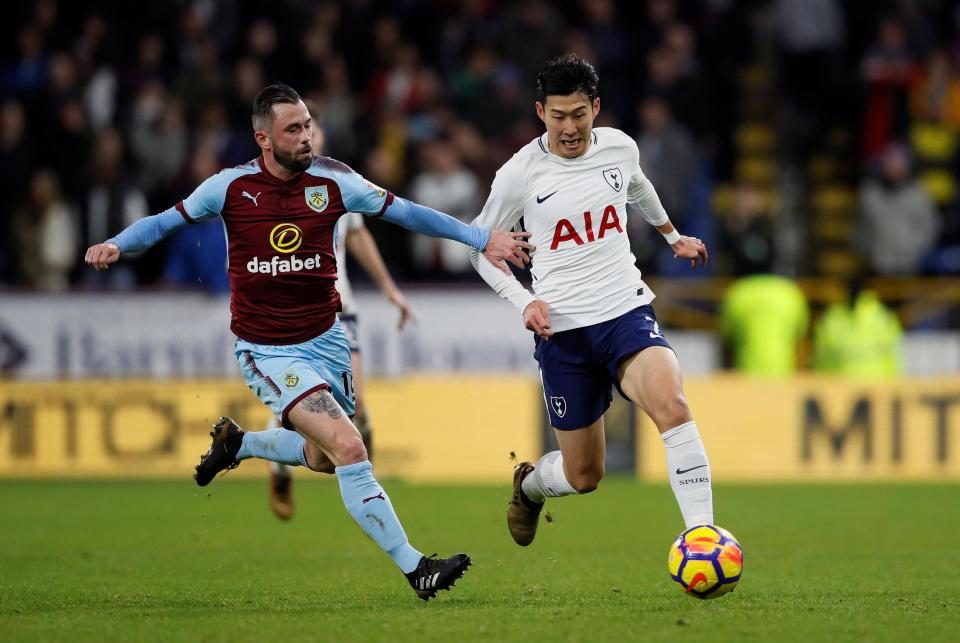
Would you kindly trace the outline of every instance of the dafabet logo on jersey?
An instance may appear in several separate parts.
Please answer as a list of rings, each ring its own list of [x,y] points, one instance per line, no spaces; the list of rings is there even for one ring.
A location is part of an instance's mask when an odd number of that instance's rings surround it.
[[[246,265],[248,272],[275,275],[279,273],[299,272],[303,270],[310,270],[321,267],[322,256],[316,252],[313,257],[301,259],[291,253],[300,248],[303,242],[303,232],[297,225],[290,223],[282,223],[277,225],[270,231],[269,238],[270,246],[276,251],[290,256],[285,259],[276,254],[268,260],[261,260],[255,255]]]
[[[327,186],[314,186],[304,188],[305,199],[308,206],[313,210],[318,213],[322,212],[326,209],[329,202],[329,198]]]
[[[271,246],[280,253],[290,253],[296,251],[302,243],[303,239],[303,235],[301,229],[293,223],[280,223],[271,230],[269,240]]]

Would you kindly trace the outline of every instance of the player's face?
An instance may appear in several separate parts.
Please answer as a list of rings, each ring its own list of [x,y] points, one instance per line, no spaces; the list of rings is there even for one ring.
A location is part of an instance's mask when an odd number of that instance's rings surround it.
[[[537,116],[544,122],[548,135],[548,141],[551,152],[565,158],[574,158],[582,155],[588,150],[593,122],[599,112],[600,106],[599,97],[591,102],[585,94],[578,92],[567,96],[551,95],[547,96],[544,103],[536,102]]]
[[[297,104],[280,103],[273,106],[275,117],[271,130],[261,145],[265,153],[270,152],[279,165],[292,172],[302,172],[309,167],[313,157],[312,138],[312,121],[308,109],[301,100]]]

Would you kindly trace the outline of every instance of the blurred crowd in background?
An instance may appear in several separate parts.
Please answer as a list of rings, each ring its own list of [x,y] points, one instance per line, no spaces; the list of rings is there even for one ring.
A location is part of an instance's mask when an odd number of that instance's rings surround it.
[[[637,139],[642,165],[680,231],[704,238],[711,247],[712,275],[912,276],[960,273],[960,219],[956,173],[960,119],[960,4],[946,1],[880,2],[865,0],[583,0],[566,2],[474,0],[316,1],[175,0],[160,2],[34,0],[7,6],[0,49],[0,289],[35,290],[177,287],[225,291],[223,230],[218,222],[189,227],[134,261],[102,274],[82,267],[83,251],[138,219],[169,207],[216,171],[258,156],[250,121],[250,100],[263,85],[281,81],[293,86],[313,105],[326,136],[326,154],[342,160],[377,184],[470,222],[480,211],[496,168],[543,130],[533,110],[536,71],[546,58],[569,51],[592,60],[600,73],[601,113],[596,125],[618,127]],[[475,280],[466,254],[386,224],[370,225],[393,274],[402,281],[439,282]],[[690,274],[640,217],[632,217],[631,238],[641,268],[656,275]]]

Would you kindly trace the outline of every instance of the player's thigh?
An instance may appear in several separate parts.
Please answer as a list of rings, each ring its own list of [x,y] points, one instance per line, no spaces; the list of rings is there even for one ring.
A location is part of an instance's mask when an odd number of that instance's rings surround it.
[[[625,395],[636,404],[654,421],[661,433],[692,419],[683,392],[681,370],[675,354],[671,349],[661,346],[651,346],[628,357],[621,362],[618,368],[618,385]]]
[[[605,461],[605,442],[604,421],[602,415],[589,425],[573,430],[563,430],[555,429],[555,433],[564,461],[564,467],[568,480],[576,487],[598,482],[603,477]]]
[[[555,334],[549,341],[535,337],[536,349],[534,355],[538,362],[545,405],[549,424],[555,429],[562,431],[578,430],[592,425],[601,417],[612,401],[612,377],[607,373],[603,364],[596,363],[590,357],[584,334],[580,328]]]
[[[348,337],[339,321],[320,336],[302,344],[309,361],[311,369],[328,385],[331,393],[341,407],[349,416],[353,416],[355,412],[354,388],[350,344]]]
[[[287,417],[288,423],[309,442],[321,450],[336,467],[366,460],[367,456],[360,435],[347,415],[327,388],[322,388],[311,393],[295,403],[289,411]]]

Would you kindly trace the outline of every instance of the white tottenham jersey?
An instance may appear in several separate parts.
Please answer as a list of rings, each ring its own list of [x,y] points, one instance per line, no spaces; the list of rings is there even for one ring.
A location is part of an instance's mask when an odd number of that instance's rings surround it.
[[[506,275],[476,253],[472,253],[473,266],[494,290],[523,311],[536,298],[548,303],[552,330],[558,332],[600,323],[617,317],[638,306],[650,303],[655,296],[642,280],[631,251],[627,233],[627,203],[635,205],[650,224],[658,227],[669,220],[653,187],[640,169],[638,149],[634,140],[616,128],[594,127],[591,145],[583,156],[567,160],[548,151],[546,133],[520,149],[497,173],[484,208],[472,225],[510,231],[523,217],[523,225],[537,249],[532,257],[533,295],[512,275]]]
[[[346,239],[349,232],[364,227],[363,215],[355,212],[346,212],[338,222],[336,228],[335,251],[338,277],[335,286],[340,295],[342,306],[342,315],[357,315],[356,303],[352,292],[352,288],[347,273],[346,248]]]

